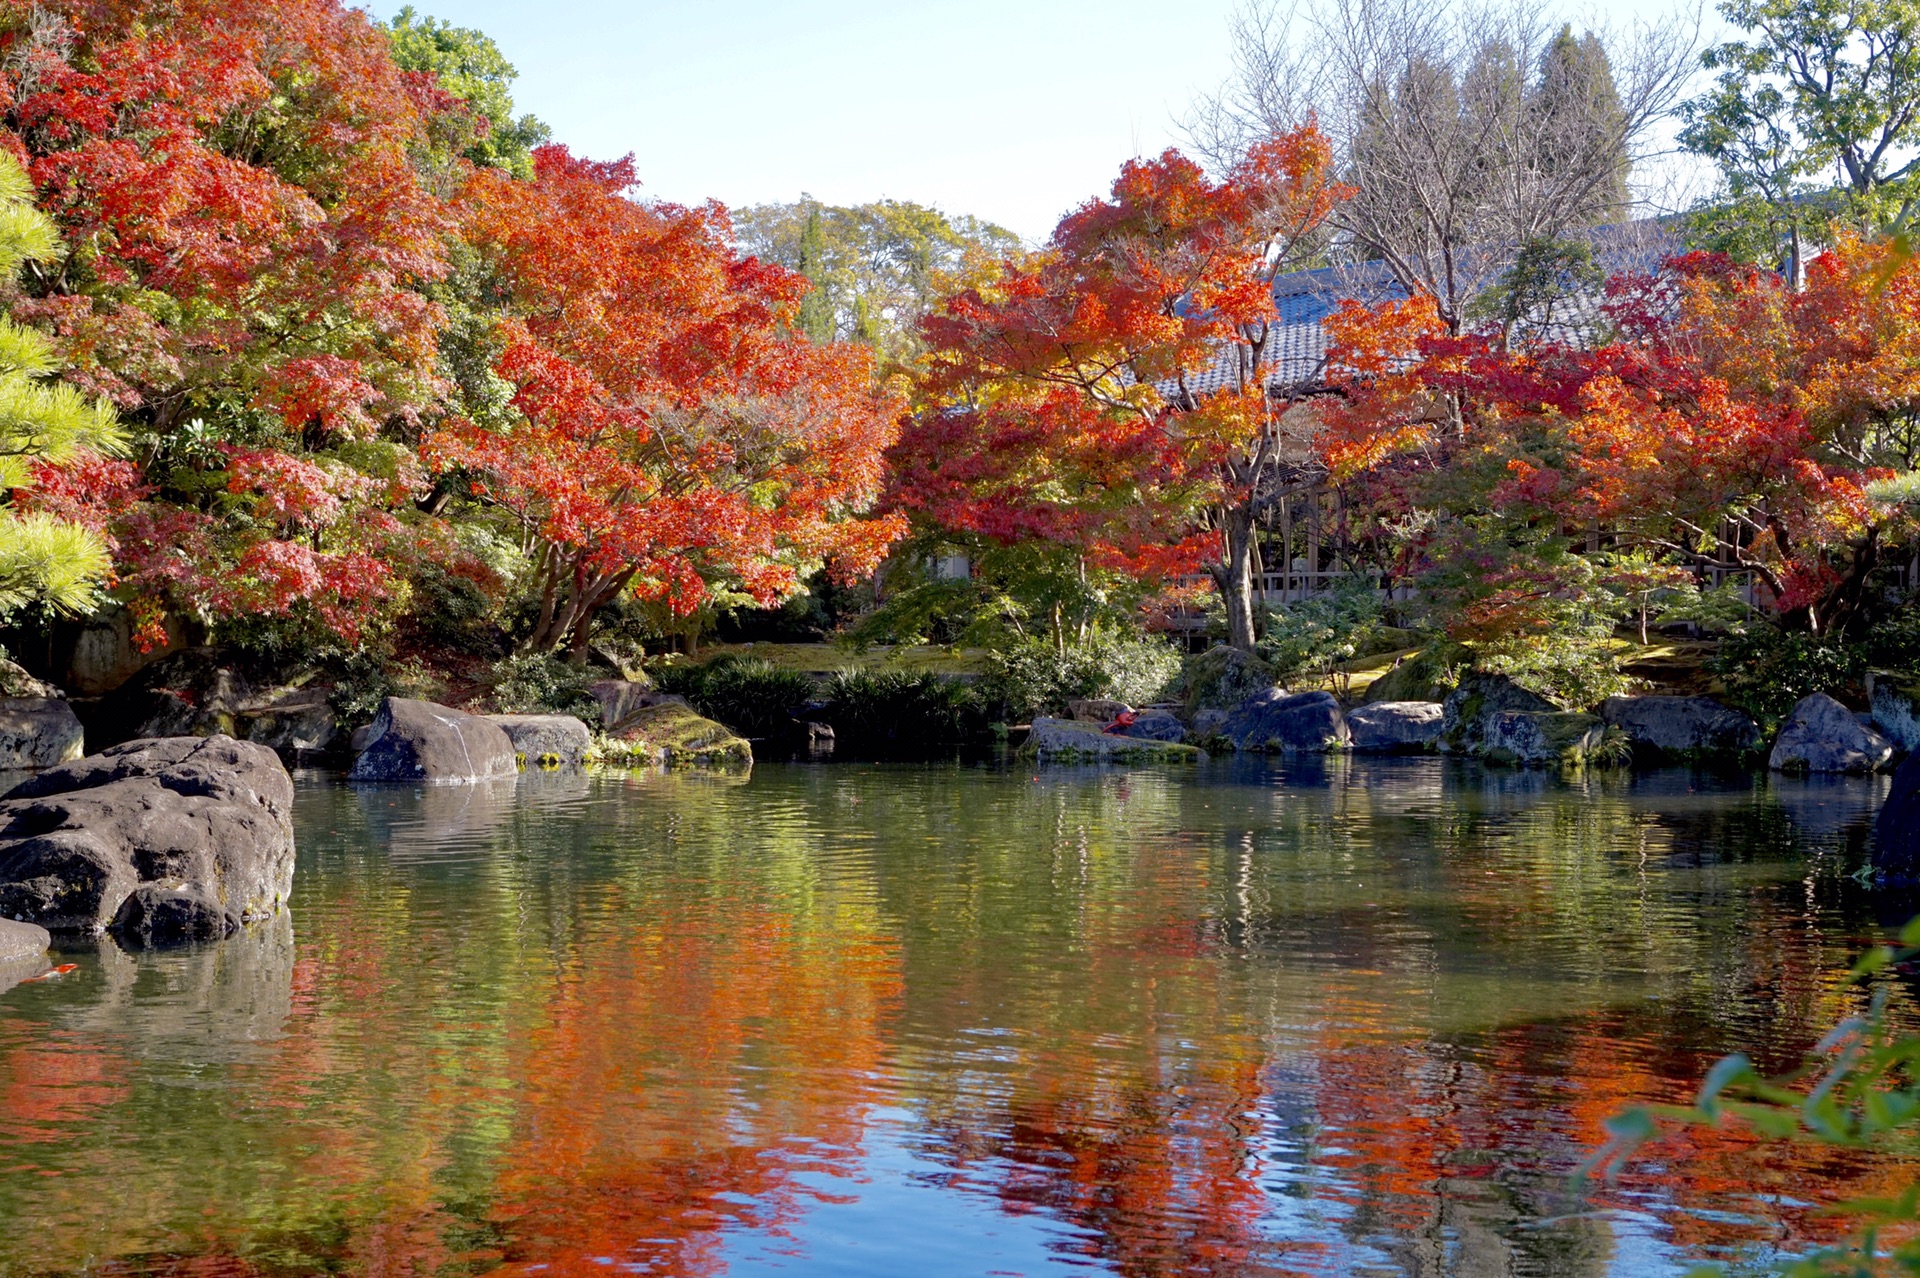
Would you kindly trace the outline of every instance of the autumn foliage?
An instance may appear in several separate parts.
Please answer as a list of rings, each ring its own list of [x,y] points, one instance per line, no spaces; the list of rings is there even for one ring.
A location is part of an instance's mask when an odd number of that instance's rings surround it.
[[[775,603],[823,564],[851,572],[871,564],[894,535],[895,521],[856,519],[876,489],[898,408],[875,390],[864,350],[813,346],[787,332],[805,281],[732,252],[725,210],[645,203],[629,164],[595,165],[548,147],[528,180],[465,158],[489,124],[425,73],[400,69],[383,28],[338,2],[75,3],[0,10],[0,142],[22,157],[69,250],[57,270],[38,270],[9,301],[14,315],[54,336],[68,381],[115,404],[135,431],[130,462],[82,457],[48,474],[26,502],[79,519],[110,538],[119,595],[149,645],[164,641],[168,619],[205,633],[276,624],[309,642],[364,644],[411,608],[421,567],[542,598],[531,647],[583,639],[593,612],[626,590],[688,609],[712,586]],[[530,568],[507,567],[488,541],[521,540]]]

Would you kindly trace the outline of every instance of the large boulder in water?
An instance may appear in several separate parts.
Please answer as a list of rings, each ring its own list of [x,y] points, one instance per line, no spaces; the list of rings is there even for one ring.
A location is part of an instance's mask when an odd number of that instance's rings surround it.
[[[36,924],[0,917],[0,968],[16,963],[39,959],[44,956],[51,942],[50,934],[46,929]]]
[[[1198,749],[1180,743],[1130,737],[1101,729],[1100,725],[1077,720],[1039,717],[1033,721],[1023,751],[1040,761],[1074,763],[1196,761],[1206,756]]]
[[[626,762],[729,769],[750,767],[753,761],[751,744],[722,724],[699,715],[682,697],[649,694],[650,701],[607,728],[607,737],[626,752]]]
[[[1920,753],[1913,753],[1894,774],[1890,792],[1876,819],[1874,863],[1876,868],[1901,878],[1920,878]]]
[[[1476,754],[1490,762],[1533,767],[1558,765],[1578,765],[1585,763],[1603,739],[1605,726],[1598,716],[1573,712],[1506,710],[1493,713],[1487,720]]]
[[[577,768],[583,766],[592,743],[592,734],[585,722],[574,716],[561,714],[503,714],[485,716],[506,733],[518,758],[530,769]]]
[[[389,697],[382,701],[368,740],[349,773],[349,780],[368,782],[416,782],[463,784],[518,775],[514,745],[502,727],[482,717],[426,701]]]
[[[1920,682],[1889,673],[1876,671],[1869,674],[1867,680],[1873,726],[1900,750],[1910,754],[1920,751]]]
[[[1770,755],[1769,766],[1774,771],[1822,773],[1872,773],[1887,765],[1893,755],[1892,743],[1864,723],[1841,703],[1826,694],[1814,693],[1797,703],[1783,726]]]
[[[1122,731],[1122,735],[1137,740],[1176,743],[1184,742],[1186,735],[1186,728],[1172,712],[1162,709],[1148,709],[1139,712],[1131,723]]]
[[[1617,696],[1606,699],[1600,713],[1607,724],[1619,730],[1637,750],[1650,754],[1681,759],[1746,755],[1758,750],[1761,740],[1760,727],[1751,717],[1707,697],[1655,696]]]
[[[1290,694],[1276,687],[1244,700],[1223,725],[1219,733],[1241,751],[1305,754],[1326,752],[1344,747],[1350,736],[1338,700],[1325,690]]]
[[[1365,704],[1349,711],[1346,716],[1351,748],[1358,753],[1413,753],[1433,750],[1437,746],[1444,721],[1444,708],[1440,703],[1429,701],[1390,701]]]
[[[84,732],[80,721],[67,701],[50,698],[8,698],[0,698],[0,771],[38,770],[80,758],[83,753]]]
[[[207,918],[195,926],[193,936],[219,935],[280,910],[290,894],[294,865],[291,780],[276,754],[261,745],[216,736],[131,742],[42,772],[14,789],[0,803],[0,916],[32,921],[53,931],[114,932],[137,945],[153,932],[146,919],[179,910],[170,902],[190,896]]]
[[[1560,709],[1547,699],[1520,686],[1506,675],[1473,673],[1464,677],[1443,704],[1442,748],[1451,752],[1478,756],[1486,754],[1496,716],[1509,711],[1542,714],[1558,713]]]

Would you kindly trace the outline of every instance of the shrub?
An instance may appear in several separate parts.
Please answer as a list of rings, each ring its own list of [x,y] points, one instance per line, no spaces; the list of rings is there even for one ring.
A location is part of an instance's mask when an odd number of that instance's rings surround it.
[[[816,699],[817,691],[813,678],[803,672],[779,669],[763,659],[726,654],[700,665],[676,664],[657,666],[652,673],[658,691],[684,696],[702,715],[725,724],[743,736],[765,738],[782,732],[805,704]]]
[[[778,669],[765,660],[724,656],[702,667],[705,674],[697,697],[688,698],[702,713],[733,728],[746,737],[769,737],[786,729],[802,706],[816,697],[815,681],[803,672]]]
[[[834,728],[837,744],[856,751],[918,753],[952,747],[978,734],[984,725],[981,697],[971,685],[929,673],[842,671],[827,682],[823,717]]]
[[[553,654],[530,654],[510,657],[492,667],[492,685],[489,698],[498,713],[547,713],[576,715],[591,726],[599,726],[601,719],[600,707],[587,689],[602,674],[590,668],[574,665]]]
[[[1366,582],[1350,582],[1329,593],[1265,611],[1263,634],[1256,649],[1281,683],[1327,679],[1338,664],[1371,651],[1376,635],[1387,628],[1380,594]]]
[[[1043,641],[1031,641],[994,655],[985,698],[1001,712],[1015,720],[1038,714],[1064,712],[1069,701],[1086,698],[1113,698],[1133,705],[1156,700],[1170,693],[1181,670],[1181,655],[1165,641],[1100,635],[1085,643],[1061,651]]]
[[[1632,682],[1621,673],[1608,626],[1577,627],[1571,625],[1564,629],[1511,637],[1484,644],[1477,649],[1473,667],[1481,672],[1505,675],[1524,688],[1566,707],[1583,710],[1628,690]]]
[[[1729,699],[1769,728],[1783,720],[1799,700],[1816,692],[1831,692],[1859,681],[1864,674],[1865,656],[1860,649],[1823,637],[1800,632],[1787,632],[1764,622],[1756,622],[1722,641],[1719,652],[1706,664],[1720,678]]]

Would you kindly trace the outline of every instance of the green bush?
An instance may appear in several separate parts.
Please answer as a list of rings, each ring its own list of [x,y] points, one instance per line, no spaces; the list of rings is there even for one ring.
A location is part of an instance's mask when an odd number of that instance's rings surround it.
[[[1610,626],[1569,626],[1563,629],[1505,638],[1476,647],[1473,665],[1480,672],[1506,675],[1522,687],[1566,707],[1583,711],[1628,690],[1632,682],[1620,672],[1615,648],[1611,642]]]
[[[786,730],[801,708],[816,696],[814,680],[803,672],[779,669],[762,659],[723,657],[705,666],[707,673],[699,698],[693,702],[702,713],[729,726],[742,735],[750,737],[769,737]]]
[[[926,672],[880,671],[842,671],[827,681],[823,718],[834,728],[837,746],[857,752],[881,753],[886,752],[921,753],[953,747],[979,734],[985,725],[981,696],[967,683]]]
[[[995,655],[985,688],[986,700],[1009,719],[1022,719],[1041,714],[1065,712],[1069,700],[1107,697],[1136,705],[1169,696],[1181,670],[1181,656],[1173,647],[1161,640],[1100,635],[1086,643],[1060,650],[1043,641],[1030,641]]]
[[[1331,592],[1279,607],[1266,609],[1262,636],[1257,646],[1258,654],[1273,670],[1278,681],[1284,684],[1328,678],[1338,664],[1370,652],[1377,633],[1387,629],[1381,595],[1366,582],[1351,582]]]
[[[1865,674],[1866,655],[1861,648],[1803,632],[1788,632],[1758,620],[1722,641],[1719,652],[1707,662],[1709,669],[1720,678],[1729,700],[1769,727],[1782,721],[1800,699],[1817,692],[1831,692],[1859,682]]]
[[[511,656],[492,667],[492,686],[489,697],[497,712],[513,714],[530,713],[570,714],[580,718],[592,727],[601,724],[600,706],[587,689],[604,674],[589,667],[575,665],[551,653]]]

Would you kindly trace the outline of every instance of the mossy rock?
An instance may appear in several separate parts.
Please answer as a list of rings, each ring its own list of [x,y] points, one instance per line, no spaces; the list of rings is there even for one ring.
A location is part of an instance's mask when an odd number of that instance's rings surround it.
[[[1408,656],[1397,665],[1379,676],[1368,685],[1363,699],[1365,703],[1409,701],[1443,701],[1454,690],[1448,672],[1461,665],[1469,654],[1458,645],[1436,644]]]
[[[663,763],[667,765],[724,768],[750,767],[753,761],[750,744],[722,724],[699,715],[682,701],[672,700],[642,708],[626,716],[603,740],[599,761],[603,763]]]
[[[1271,667],[1256,656],[1225,646],[1218,646],[1187,660],[1182,679],[1182,706],[1188,720],[1205,710],[1234,710],[1250,697],[1275,687],[1278,682]]]

